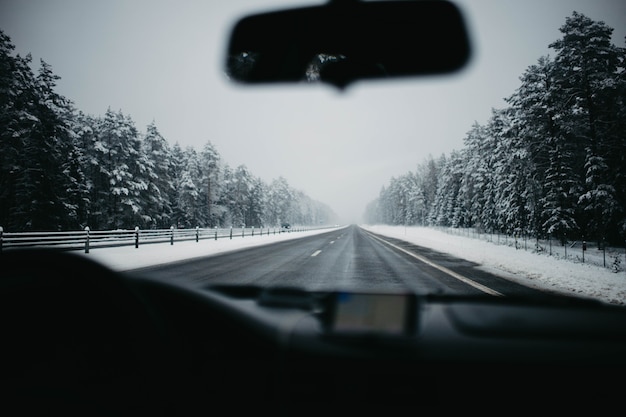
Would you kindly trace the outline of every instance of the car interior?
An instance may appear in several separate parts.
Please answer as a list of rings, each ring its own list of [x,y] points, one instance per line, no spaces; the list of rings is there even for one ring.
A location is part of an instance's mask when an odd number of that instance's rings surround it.
[[[623,405],[624,389],[621,380],[626,369],[626,309],[590,300],[550,295],[533,298],[512,296],[424,294],[408,291],[379,291],[349,288],[315,290],[285,285],[270,286],[221,283],[191,286],[152,277],[150,268],[130,274],[113,270],[82,255],[58,249],[29,248],[0,251],[1,362],[0,369],[2,415],[189,416],[219,414],[284,416],[417,413],[451,409],[505,412],[556,406],[562,409]],[[450,1],[332,1],[327,4],[243,15],[235,25],[224,48],[224,67],[233,82],[245,88],[265,84],[297,85],[315,80],[344,92],[359,83],[449,74],[462,69],[472,57],[472,37],[460,10]],[[323,36],[310,28],[321,25],[326,29]],[[419,53],[404,54],[409,45]]]

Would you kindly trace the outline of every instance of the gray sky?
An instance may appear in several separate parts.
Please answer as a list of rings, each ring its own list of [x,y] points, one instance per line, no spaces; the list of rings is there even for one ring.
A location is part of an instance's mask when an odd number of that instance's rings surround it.
[[[465,13],[473,38],[474,56],[469,68],[452,77],[416,79],[411,81],[357,85],[343,93],[323,85],[243,88],[228,83],[222,72],[223,49],[228,31],[236,19],[246,13],[285,6],[320,4],[312,0],[105,0],[0,0],[0,28],[11,38],[18,54],[31,53],[36,64],[43,58],[60,78],[56,91],[74,102],[77,108],[91,115],[103,115],[109,107],[131,116],[140,132],[154,119],[160,132],[169,142],[200,149],[209,140],[232,168],[241,164],[268,183],[282,175],[291,186],[332,207],[346,221],[358,221],[366,204],[376,198],[381,188],[392,178],[413,170],[430,155],[435,157],[463,147],[463,138],[474,122],[486,124],[492,109],[505,107],[503,99],[516,91],[521,74],[541,56],[554,53],[547,46],[561,36],[559,29],[574,10],[614,28],[613,43],[624,48],[626,32],[626,0],[466,0],[456,2]]]

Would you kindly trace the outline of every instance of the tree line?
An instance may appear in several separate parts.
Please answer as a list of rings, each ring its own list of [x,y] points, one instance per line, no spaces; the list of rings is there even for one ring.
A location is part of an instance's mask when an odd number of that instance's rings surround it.
[[[435,159],[431,156],[417,166],[416,170],[390,180],[380,191],[379,196],[367,206],[365,218],[369,223],[433,225],[451,227],[469,227],[484,231],[541,237],[552,236],[563,240],[579,238],[623,244],[626,233],[626,49],[611,44],[612,29],[601,21],[596,21],[574,11],[560,28],[562,37],[549,45],[555,56],[542,56],[520,76],[520,85],[512,95],[505,99],[506,107],[493,110],[486,124],[473,123],[463,140],[464,147]]]
[[[227,164],[209,140],[199,151],[192,147],[182,148],[177,143],[170,145],[153,122],[141,133],[129,115],[108,109],[103,116],[87,115],[75,108],[72,101],[56,92],[56,81],[61,78],[54,74],[49,64],[42,60],[36,74],[31,68],[32,56],[15,54],[11,38],[0,30],[0,226],[13,232],[34,231],[79,230],[87,226],[94,230],[126,228],[213,227],[242,226],[268,227],[284,223],[310,225],[335,222],[335,215],[330,207],[291,187],[283,176],[267,183],[251,173],[244,164],[234,168]]]

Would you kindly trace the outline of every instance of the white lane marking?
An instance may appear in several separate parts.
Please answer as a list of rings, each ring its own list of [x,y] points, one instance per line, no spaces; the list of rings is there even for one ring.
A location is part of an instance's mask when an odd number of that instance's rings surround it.
[[[321,254],[321,250],[318,250],[316,251],[310,256],[314,257],[318,255],[320,252]]]
[[[330,244],[334,244],[336,242],[334,241],[330,241]]]
[[[463,276],[447,268],[440,265],[436,264],[424,257],[411,252],[404,249],[385,240],[371,234],[370,236],[399,250],[451,276],[488,294],[496,296],[503,296],[503,294]]]

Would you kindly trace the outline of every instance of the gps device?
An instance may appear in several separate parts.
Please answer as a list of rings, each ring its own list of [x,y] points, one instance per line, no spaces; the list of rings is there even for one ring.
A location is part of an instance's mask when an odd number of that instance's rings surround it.
[[[414,294],[406,293],[393,293],[335,292],[332,298],[328,329],[332,335],[356,336],[361,335],[406,337],[415,334],[416,298]]]

